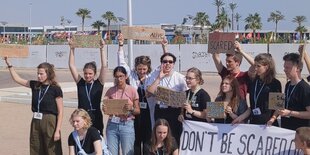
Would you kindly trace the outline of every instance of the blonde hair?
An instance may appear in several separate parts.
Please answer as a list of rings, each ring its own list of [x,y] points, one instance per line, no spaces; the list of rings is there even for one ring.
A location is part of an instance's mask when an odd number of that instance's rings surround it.
[[[83,128],[87,129],[92,126],[91,118],[90,117],[88,113],[88,112],[83,109],[79,108],[81,109],[78,109],[74,110],[72,114],[71,115],[70,119],[69,120],[70,124],[73,125],[73,118],[77,116],[81,117],[85,122],[85,124]]]

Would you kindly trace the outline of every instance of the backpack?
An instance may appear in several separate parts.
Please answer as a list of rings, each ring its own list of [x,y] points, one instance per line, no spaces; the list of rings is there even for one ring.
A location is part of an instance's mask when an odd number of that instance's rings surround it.
[[[84,150],[81,145],[77,131],[76,130],[72,132],[72,134],[76,144],[77,144],[77,147],[79,148],[79,152],[78,150],[77,155],[93,155],[91,154],[87,154]],[[103,155],[112,155],[110,151],[109,152],[108,147],[106,141],[103,137],[103,136],[100,135],[101,139],[101,143],[102,147]]]

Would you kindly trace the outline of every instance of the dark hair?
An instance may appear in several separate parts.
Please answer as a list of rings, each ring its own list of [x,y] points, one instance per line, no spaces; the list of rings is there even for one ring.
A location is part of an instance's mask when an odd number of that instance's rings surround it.
[[[275,68],[275,64],[273,59],[271,55],[272,54],[262,53],[260,54],[259,54],[255,57],[254,61],[264,66],[268,66],[268,68],[264,74],[262,80],[264,83],[268,84],[272,82],[272,81],[275,77],[276,73]]]
[[[226,57],[233,57],[234,61],[239,62],[239,64],[241,64],[243,56],[239,53],[234,52],[236,53],[232,54],[228,53],[227,52]]]
[[[233,76],[229,75],[224,78],[223,79],[220,86],[220,91],[218,97],[219,95],[222,99],[223,101],[226,97],[226,95],[222,90],[223,81],[226,79],[230,81],[230,85],[232,88],[232,93],[233,91],[232,97],[228,104],[230,106],[231,106],[232,109],[235,113],[237,110],[239,105],[240,99],[240,95],[239,84],[238,80]]]
[[[303,65],[300,55],[297,53],[289,53],[287,54],[283,57],[284,62],[285,61],[290,61],[294,64],[292,65],[296,65],[299,70],[300,68],[300,72],[302,71]]]
[[[160,58],[160,62],[162,62],[164,58],[164,57],[169,56],[171,56],[173,59],[174,64],[176,61],[176,56],[174,54],[170,53],[164,53]]]
[[[195,74],[195,77],[198,81],[199,79],[199,84],[202,85],[203,85],[204,81],[202,77],[202,73],[201,72],[198,68],[194,67],[191,68],[187,70],[187,72],[191,72]]]
[[[85,64],[83,70],[88,69],[92,69],[93,70],[95,75],[96,75],[97,68],[96,63],[95,61],[91,61],[93,62],[89,62]]]
[[[151,60],[149,56],[138,56],[140,57],[136,57],[135,60],[135,70],[137,66],[141,64],[144,65],[146,65],[148,68],[147,72],[148,74],[152,71],[151,64]]]
[[[127,72],[125,68],[122,66],[117,66],[113,71],[113,76],[115,77],[116,72],[120,72],[126,75],[127,77]],[[126,80],[126,84],[130,85],[128,84],[130,84],[129,79],[128,77]]]
[[[56,81],[56,76],[54,66],[55,65],[45,62],[42,63],[37,66],[37,69],[44,69],[47,75],[47,79],[50,85],[58,86],[59,87],[58,83]],[[42,83],[38,83],[37,87],[40,87]]]
[[[173,138],[171,134],[170,126],[167,120],[163,119],[157,119],[153,128],[152,134],[151,137],[151,143],[150,152],[154,154],[156,154],[157,147],[156,145],[157,141],[156,132],[157,127],[161,125],[166,126],[168,129],[167,136],[164,140],[164,148],[166,151],[165,155],[166,154],[172,154],[170,153],[174,150],[172,150],[173,142]]]

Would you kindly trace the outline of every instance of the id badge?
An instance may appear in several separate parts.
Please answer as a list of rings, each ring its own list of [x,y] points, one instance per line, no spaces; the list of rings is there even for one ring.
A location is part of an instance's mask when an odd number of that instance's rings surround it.
[[[111,120],[111,122],[119,124],[117,123],[120,123],[120,117],[113,116]]]
[[[37,119],[42,120],[43,114],[44,113],[34,112],[33,117],[33,118]]]
[[[143,109],[147,109],[147,103],[145,102],[140,102],[140,108]]]
[[[168,108],[168,105],[164,104],[166,103],[160,102],[159,107],[159,108],[163,109],[164,108]]]
[[[260,108],[256,108],[252,110],[253,114],[256,115],[261,115],[261,113]]]

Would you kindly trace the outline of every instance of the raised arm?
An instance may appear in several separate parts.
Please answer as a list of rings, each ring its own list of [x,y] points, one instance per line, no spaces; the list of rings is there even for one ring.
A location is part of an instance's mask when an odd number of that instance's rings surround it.
[[[215,65],[218,72],[219,73],[222,71],[223,67],[224,67],[220,58],[220,57],[219,53],[212,53],[212,57]]]
[[[105,80],[106,76],[107,68],[107,56],[105,51],[104,48],[105,43],[104,40],[101,40],[100,43],[100,50],[101,62],[101,66],[100,73],[98,78],[101,84],[104,85]]]
[[[119,66],[123,66],[129,74],[130,70],[130,68],[126,62],[125,59],[124,49],[123,47],[124,43],[124,39],[122,34],[120,33],[118,36],[118,40],[119,46],[117,55],[118,61],[117,59],[118,65]]]
[[[168,43],[168,41],[166,37],[163,37],[163,41],[162,39],[161,43],[163,51],[163,54],[168,53],[167,47]]]
[[[69,68],[72,76],[75,82],[78,83],[78,82],[81,78],[81,77],[78,73],[77,69],[75,65],[75,55],[74,57],[75,47],[73,41],[70,39],[68,40],[70,48],[69,61]]]
[[[12,78],[15,82],[21,85],[26,87],[30,87],[29,81],[24,79],[19,76],[15,70],[12,65],[9,61],[7,55],[5,58],[4,56],[5,63],[6,63]]]
[[[310,59],[309,54],[308,56],[306,49],[305,51],[306,48],[305,43],[304,45],[300,45],[298,50],[300,54],[300,55],[303,59],[305,61],[309,74],[310,72]]]
[[[236,52],[241,54],[248,62],[252,67],[254,64],[254,58],[250,55],[244,52],[240,45],[241,44],[237,41],[235,41],[235,50]]]

